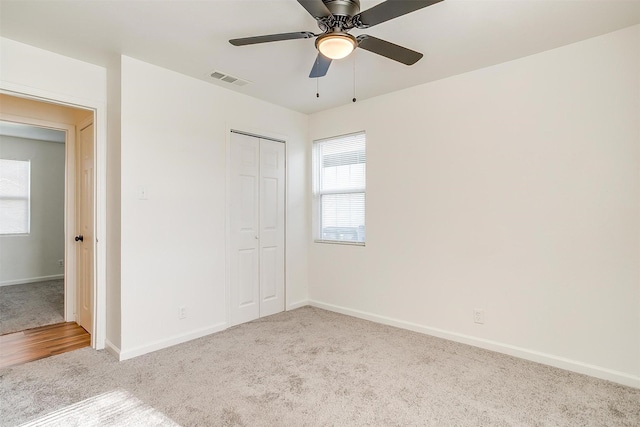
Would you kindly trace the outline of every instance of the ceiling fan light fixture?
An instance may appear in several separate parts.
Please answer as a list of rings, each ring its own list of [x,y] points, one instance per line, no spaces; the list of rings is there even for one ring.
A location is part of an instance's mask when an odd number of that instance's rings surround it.
[[[357,46],[357,42],[355,37],[349,34],[343,33],[327,33],[329,34],[324,34],[318,37],[316,41],[316,46],[319,52],[329,59],[335,60],[347,57]]]

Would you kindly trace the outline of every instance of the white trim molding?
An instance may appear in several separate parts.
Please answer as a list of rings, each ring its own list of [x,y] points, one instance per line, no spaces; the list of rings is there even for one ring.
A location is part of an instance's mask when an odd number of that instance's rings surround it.
[[[578,373],[636,388],[640,388],[640,377],[621,372],[549,354],[507,344],[466,335],[388,317],[313,300],[309,300],[309,305],[330,311],[378,323],[396,327],[485,349],[527,360]]]
[[[303,301],[294,302],[287,305],[286,310],[287,311],[295,310],[296,309],[310,305],[309,300],[301,300]]]
[[[9,286],[16,285],[33,283],[45,281],[55,280],[59,280],[64,278],[64,274],[56,274],[58,275],[53,275],[37,277],[18,279],[0,282],[0,286]]]
[[[118,346],[114,345],[108,338],[106,339],[105,340],[105,350],[115,357],[116,359],[120,360],[120,356],[121,350]]]
[[[176,335],[171,337],[140,346],[127,350],[118,349],[119,362],[152,352],[183,343],[215,333],[225,330],[228,326],[227,322],[223,322],[215,325],[199,329],[188,333]],[[114,345],[113,349],[117,349]]]

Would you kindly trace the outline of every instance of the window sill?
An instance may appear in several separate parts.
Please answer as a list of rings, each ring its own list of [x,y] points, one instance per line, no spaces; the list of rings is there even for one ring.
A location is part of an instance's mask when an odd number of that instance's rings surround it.
[[[326,240],[314,240],[314,243],[331,244],[343,245],[352,246],[366,246],[364,242],[354,242],[346,241]]]

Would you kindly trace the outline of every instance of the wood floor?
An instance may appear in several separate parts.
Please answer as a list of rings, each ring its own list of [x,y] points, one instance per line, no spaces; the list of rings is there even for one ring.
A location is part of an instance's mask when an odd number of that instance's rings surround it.
[[[74,322],[55,324],[0,336],[0,368],[16,365],[85,347],[90,346],[91,342],[90,335],[84,329]]]

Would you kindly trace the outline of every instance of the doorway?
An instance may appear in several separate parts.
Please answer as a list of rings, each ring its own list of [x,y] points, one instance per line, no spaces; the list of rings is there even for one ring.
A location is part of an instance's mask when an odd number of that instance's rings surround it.
[[[285,142],[232,131],[230,137],[229,178],[229,244],[230,326],[235,325],[284,311],[285,299]]]
[[[64,242],[65,158],[66,132],[59,130],[0,120],[0,266],[0,335],[52,324],[64,322]]]
[[[4,94],[0,94],[1,105],[0,119],[15,125],[28,126],[35,130],[57,132],[64,135],[62,165],[62,222],[62,230],[59,234],[61,240],[57,242],[58,252],[54,258],[64,284],[63,289],[64,309],[62,322],[75,322],[80,320],[81,298],[85,297],[86,306],[89,311],[89,321],[80,323],[89,333],[94,334],[95,301],[93,297],[95,293],[94,252],[95,239],[93,239],[95,224],[93,207],[95,202],[94,171],[92,166],[88,171],[91,186],[82,190],[80,186],[82,173],[79,146],[76,142],[87,138],[86,132],[94,133],[94,114],[92,110],[71,107]],[[78,219],[82,213],[82,204],[88,198],[91,211],[85,216],[89,219],[84,226],[88,228],[90,237],[85,246],[90,246],[89,257],[91,261],[89,269],[82,270],[80,257],[85,251],[78,248],[78,242],[74,239],[78,234],[80,224]],[[37,227],[36,208],[42,208],[43,201],[32,198],[28,212],[30,221]],[[38,255],[48,251],[44,244],[37,252],[23,258],[37,264]],[[96,163],[93,157],[94,139],[92,134],[90,139],[91,151],[90,164]],[[32,158],[42,157],[41,161],[49,164],[51,159],[42,154],[37,154]],[[12,253],[15,246],[3,245],[3,252]],[[25,277],[18,277],[12,279],[16,282],[25,281]],[[25,238],[33,233],[29,230],[20,237]],[[42,263],[46,264],[51,263],[49,255]],[[11,157],[2,150],[0,157]],[[34,169],[29,176],[35,178]],[[36,167],[36,163],[32,160],[31,165]],[[50,211],[45,216],[50,219]]]

